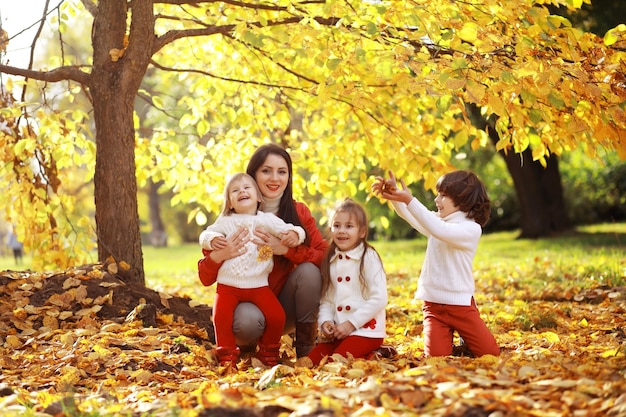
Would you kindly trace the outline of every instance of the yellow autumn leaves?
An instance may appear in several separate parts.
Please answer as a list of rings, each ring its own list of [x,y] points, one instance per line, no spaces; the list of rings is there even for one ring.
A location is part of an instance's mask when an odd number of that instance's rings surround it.
[[[405,293],[414,283],[414,277],[394,274],[389,278],[388,342],[398,349],[398,357],[373,361],[336,357],[318,369],[300,368],[294,364],[290,337],[283,338],[283,363],[271,369],[253,368],[228,373],[217,365],[205,330],[158,313],[158,327],[145,328],[140,321],[115,322],[101,319],[91,308],[109,306],[109,288],[102,285],[103,297],[85,297],[82,287],[88,283],[115,283],[106,276],[116,267],[95,267],[65,271],[59,294],[44,293],[51,274],[3,272],[0,276],[0,330],[0,366],[4,381],[14,393],[0,399],[2,411],[23,410],[26,403],[35,412],[70,398],[81,413],[97,412],[103,416],[122,416],[132,412],[163,416],[174,411],[182,417],[195,417],[201,411],[219,406],[260,411],[280,407],[287,413],[303,413],[328,408],[335,416],[408,415],[445,416],[477,408],[501,415],[534,416],[531,404],[540,403],[543,416],[584,413],[613,414],[626,410],[618,395],[626,389],[623,370],[626,318],[624,314],[626,290],[603,290],[600,298],[582,295],[581,302],[570,301],[574,296],[549,287],[533,301],[520,299],[529,296],[528,288],[501,285],[507,274],[494,273],[493,293],[481,290],[477,300],[502,349],[501,357],[422,358],[421,311]],[[46,327],[41,319],[58,309],[59,331]],[[535,327],[525,328],[522,318],[530,314]],[[568,297],[568,301],[547,301],[556,294]],[[480,282],[489,282],[483,270]],[[161,302],[170,298],[162,293]]]

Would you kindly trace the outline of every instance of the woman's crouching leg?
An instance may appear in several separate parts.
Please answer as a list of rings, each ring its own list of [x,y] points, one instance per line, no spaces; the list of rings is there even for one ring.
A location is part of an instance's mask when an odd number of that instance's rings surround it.
[[[302,357],[307,355],[315,345],[318,334],[318,325],[317,320],[321,295],[321,274],[319,268],[312,263],[304,263],[299,265],[291,272],[287,281],[280,294],[279,299],[286,313],[286,331],[291,333],[295,328],[295,336],[294,345],[297,357]]]
[[[255,304],[248,302],[243,302],[238,304],[235,310],[233,322],[233,332],[236,339],[237,345],[241,347],[243,351],[254,349],[265,330],[265,318],[262,312]]]

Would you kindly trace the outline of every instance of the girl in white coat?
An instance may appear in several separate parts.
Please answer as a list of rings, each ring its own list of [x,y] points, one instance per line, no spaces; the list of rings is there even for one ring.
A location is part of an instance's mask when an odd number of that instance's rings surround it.
[[[339,354],[345,357],[364,358],[380,347],[386,335],[386,312],[387,298],[386,275],[379,253],[367,242],[368,227],[367,214],[362,206],[348,198],[342,202],[333,215],[330,228],[332,240],[321,268],[323,283],[318,322],[323,340],[307,355],[316,366],[324,357]]]

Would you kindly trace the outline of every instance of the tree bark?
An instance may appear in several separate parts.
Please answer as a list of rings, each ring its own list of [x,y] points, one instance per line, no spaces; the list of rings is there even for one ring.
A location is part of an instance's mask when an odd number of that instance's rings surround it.
[[[520,238],[538,238],[562,232],[570,228],[570,223],[565,206],[557,156],[553,154],[549,157],[545,168],[537,161],[532,160],[531,149],[527,149],[521,154],[499,152],[504,159],[512,177],[520,205]]]
[[[155,247],[167,247],[167,234],[164,223],[162,219],[160,208],[160,196],[158,192],[159,186],[160,184],[148,179],[148,199],[150,223],[151,223],[150,240],[151,245]]]
[[[133,2],[131,25],[126,46],[127,23],[127,0],[107,0],[99,2],[93,25],[92,40],[94,51],[94,62],[90,85],[92,91],[96,138],[96,162],[94,182],[95,203],[97,208],[95,216],[98,240],[98,257],[101,262],[112,256],[117,261],[126,261],[130,266],[129,283],[145,285],[145,281],[137,200],[137,190],[135,158],[135,133],[133,119],[135,98],[151,57],[154,37],[154,18],[152,1]],[[113,60],[110,53],[114,48],[125,52],[118,61]]]

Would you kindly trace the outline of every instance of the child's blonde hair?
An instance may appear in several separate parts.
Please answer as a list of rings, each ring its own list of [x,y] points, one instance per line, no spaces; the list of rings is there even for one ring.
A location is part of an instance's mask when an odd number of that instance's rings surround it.
[[[253,185],[256,191],[258,200],[257,210],[263,210],[264,206],[264,200],[260,190],[254,178],[250,175],[244,172],[240,172],[233,175],[229,180],[224,190],[224,203],[223,207],[222,214],[226,216],[231,215],[234,211],[234,210],[230,203],[230,197],[229,199],[230,190],[234,182],[243,179],[249,179]]]
[[[368,234],[368,227],[369,223],[367,214],[363,206],[349,197],[339,203],[335,210],[333,215],[330,220],[329,227],[332,227],[333,221],[337,214],[341,213],[345,213],[352,217],[356,220],[357,226],[360,232],[365,232],[361,241],[365,248],[366,253],[370,248],[380,260],[380,256],[373,246],[371,246],[367,240]],[[334,242],[331,235],[329,239],[329,246],[325,256],[322,261],[320,269],[322,277],[322,294],[325,295],[330,285],[330,262],[336,250],[337,246]],[[362,293],[366,299],[368,292],[363,272],[365,258],[365,254],[360,260],[359,277]]]

